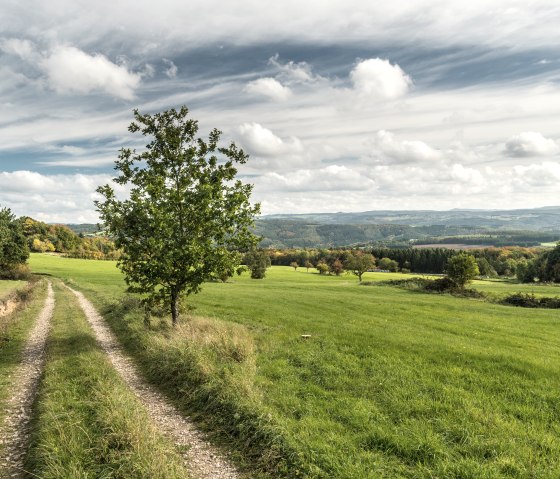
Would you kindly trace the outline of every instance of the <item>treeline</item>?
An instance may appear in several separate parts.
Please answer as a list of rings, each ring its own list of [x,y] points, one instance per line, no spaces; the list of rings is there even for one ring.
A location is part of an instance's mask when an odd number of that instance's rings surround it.
[[[549,282],[560,283],[560,243],[553,249],[542,251],[533,258],[523,264],[520,264],[517,270],[517,277],[520,281],[528,283],[537,282]]]
[[[361,251],[374,255],[376,267],[383,270],[408,272],[428,274],[443,274],[449,259],[459,251],[441,248],[366,248]],[[525,268],[527,264],[539,256],[539,249],[518,247],[505,247],[501,248],[493,248],[469,250],[469,254],[476,258],[479,269],[481,275],[490,277],[497,276],[515,276],[519,268]],[[318,264],[325,264],[331,267],[338,261],[344,265],[351,261],[353,249],[267,249],[272,265],[295,266],[309,268],[316,268]]]
[[[23,233],[27,240],[29,250],[35,252],[50,252],[63,254],[68,257],[89,259],[108,260],[115,260],[120,257],[120,253],[116,248],[112,240],[102,236],[90,237],[84,237],[83,234],[77,234],[68,227],[64,225],[53,225],[38,221],[28,217],[24,217],[19,219],[22,225]]]
[[[547,232],[523,231],[511,230],[513,231],[498,231],[494,232],[490,231],[480,234],[459,235],[431,237],[421,239],[414,242],[415,245],[432,244],[450,244],[483,245],[498,247],[512,246],[513,245],[523,247],[534,247],[539,246],[543,243],[548,243],[558,241],[558,232],[554,233]]]

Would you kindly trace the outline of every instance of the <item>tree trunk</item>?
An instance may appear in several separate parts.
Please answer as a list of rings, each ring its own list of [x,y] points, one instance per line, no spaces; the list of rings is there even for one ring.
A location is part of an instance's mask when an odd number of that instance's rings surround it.
[[[173,327],[177,326],[178,322],[179,310],[179,296],[178,292],[173,290],[171,293],[171,303],[172,323]]]

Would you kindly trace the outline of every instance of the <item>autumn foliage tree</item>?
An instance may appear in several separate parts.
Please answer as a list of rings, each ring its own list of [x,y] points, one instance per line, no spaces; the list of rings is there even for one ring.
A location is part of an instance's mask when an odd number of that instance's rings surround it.
[[[130,132],[140,134],[150,139],[144,151],[139,153],[129,148],[121,149],[115,168],[120,173],[113,181],[130,189],[128,199],[118,199],[111,185],[100,186],[97,191],[105,199],[95,202],[101,218],[122,254],[117,264],[124,274],[129,291],[144,294],[147,305],[161,304],[171,311],[173,326],[178,323],[180,296],[196,293],[200,290],[202,283],[238,266],[241,258],[239,251],[253,247],[258,240],[251,230],[254,217],[259,211],[259,205],[250,205],[251,186],[236,179],[237,170],[235,165],[245,163],[249,157],[233,143],[226,147],[219,146],[221,132],[213,129],[206,140],[197,136],[198,122],[188,117],[188,108],[183,107],[151,115],[134,112],[134,120],[129,127]]]

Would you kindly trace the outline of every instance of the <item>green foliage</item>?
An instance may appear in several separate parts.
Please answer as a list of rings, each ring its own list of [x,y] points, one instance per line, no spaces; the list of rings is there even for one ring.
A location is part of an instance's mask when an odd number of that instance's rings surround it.
[[[18,275],[14,276],[12,273],[17,270],[21,270],[21,265],[25,264],[29,256],[29,250],[27,245],[27,241],[23,233],[23,229],[22,222],[16,218],[8,208],[0,208],[0,278],[9,279],[19,279]]]
[[[361,283],[363,274],[367,271],[373,269],[375,266],[375,260],[374,256],[368,253],[358,250],[352,252],[347,258],[346,265],[346,269],[350,271],[355,275],[358,276],[358,279]]]
[[[329,267],[326,263],[321,261],[322,262],[317,263],[316,268],[321,275],[326,275],[329,271]]]
[[[293,269],[294,267],[294,271],[297,271],[297,269],[299,266],[298,262],[296,261],[292,262],[291,261],[290,265]]]
[[[266,271],[271,265],[271,261],[269,255],[265,251],[261,250],[253,249],[245,254],[244,259],[244,263],[250,270],[252,279],[264,279],[266,275]]]
[[[336,258],[330,265],[329,267],[329,271],[337,276],[340,276],[344,271],[344,266],[342,262],[339,258]]]
[[[383,258],[382,258],[378,261],[378,265],[379,269],[386,270],[392,272],[397,272],[399,267],[399,266],[398,262],[389,258],[385,257]]]
[[[214,128],[206,141],[197,137],[198,123],[188,117],[188,109],[184,106],[179,110],[172,109],[152,115],[134,112],[135,121],[129,126],[129,131],[151,138],[142,154],[128,148],[122,148],[115,168],[120,173],[114,182],[131,187],[129,199],[118,200],[111,185],[100,186],[97,191],[104,197],[104,201],[97,201],[96,205],[108,232],[122,252],[118,265],[125,275],[129,291],[146,294],[148,304],[163,304],[172,311],[173,323],[177,324],[180,295],[198,293],[203,282],[234,268],[239,264],[238,250],[245,249],[255,244],[258,240],[250,230],[254,217],[259,211],[259,205],[253,206],[248,202],[253,187],[236,179],[237,170],[234,165],[246,163],[248,156],[233,143],[227,147],[219,147],[220,132]]]
[[[479,273],[478,266],[476,260],[472,255],[462,252],[451,257],[447,262],[446,271],[448,278],[454,282],[459,288],[464,288],[467,283],[475,278]]]

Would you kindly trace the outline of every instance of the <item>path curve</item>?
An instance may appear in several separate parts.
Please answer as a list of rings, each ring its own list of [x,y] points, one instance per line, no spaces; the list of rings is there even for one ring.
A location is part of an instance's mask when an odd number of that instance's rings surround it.
[[[22,355],[22,361],[12,378],[12,383],[14,387],[14,392],[7,404],[5,420],[1,428],[1,440],[4,447],[3,454],[0,458],[0,472],[6,472],[10,478],[22,477],[23,471],[23,463],[29,440],[32,408],[45,361],[45,346],[54,310],[55,300],[52,285],[49,281],[47,299],[27,340]]]
[[[66,286],[77,298],[96,336],[97,340],[117,371],[147,409],[151,418],[164,434],[178,446],[185,460],[188,469],[195,479],[239,479],[240,475],[228,460],[214,447],[204,440],[201,434],[196,428],[193,423],[179,413],[177,409],[165,399],[163,395],[145,382],[140,376],[131,359],[124,354],[117,340],[91,302],[80,292]]]

